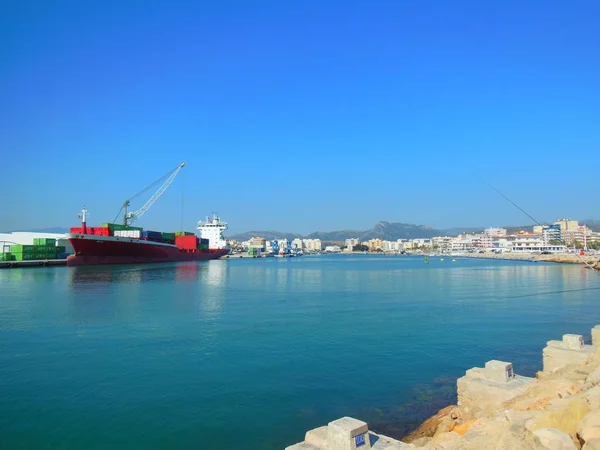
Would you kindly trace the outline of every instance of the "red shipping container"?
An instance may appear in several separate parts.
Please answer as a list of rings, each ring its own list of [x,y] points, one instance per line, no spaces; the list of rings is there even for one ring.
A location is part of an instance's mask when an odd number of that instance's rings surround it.
[[[175,236],[175,243],[178,248],[188,250],[193,250],[197,249],[197,240],[198,240],[197,236]]]
[[[70,233],[77,234],[82,234],[83,232],[81,227],[74,227],[70,228]]]
[[[94,235],[101,236],[109,236],[110,234],[109,230],[110,231],[108,227],[98,227],[94,228]]]

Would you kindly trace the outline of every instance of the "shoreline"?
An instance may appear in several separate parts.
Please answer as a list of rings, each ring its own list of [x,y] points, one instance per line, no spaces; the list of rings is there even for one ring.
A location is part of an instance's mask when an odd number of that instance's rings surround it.
[[[480,253],[476,254],[454,255],[454,257],[465,258],[471,258],[521,261],[540,262],[549,262],[563,264],[574,264],[589,265],[596,268],[600,268],[600,262],[597,256],[587,255],[582,256],[573,254],[539,254],[523,253],[525,254],[515,253],[496,254],[490,253]]]
[[[537,262],[546,262],[562,264],[579,264],[584,265],[588,264],[596,269],[600,270],[600,256],[590,255],[586,255],[582,256],[574,254],[546,254],[524,253],[505,253],[501,254],[491,253],[477,253],[455,254],[421,254],[409,253],[403,254],[371,252],[369,253],[359,252],[342,252],[336,254],[355,255],[360,255],[364,254],[369,255],[396,256],[416,256],[434,258],[440,257],[447,258],[459,258],[480,259]]]

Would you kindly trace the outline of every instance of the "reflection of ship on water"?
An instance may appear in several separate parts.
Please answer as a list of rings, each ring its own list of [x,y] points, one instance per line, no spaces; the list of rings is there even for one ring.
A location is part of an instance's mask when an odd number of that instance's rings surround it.
[[[226,261],[220,260],[214,260],[206,264],[207,270],[203,272],[200,281],[202,288],[200,292],[199,305],[200,311],[208,318],[215,320],[223,308],[226,296],[225,290],[221,289],[225,284],[227,276],[228,265]]]
[[[203,281],[209,285],[214,286],[222,286],[225,282],[227,274],[227,265],[226,261],[220,260],[213,260],[215,261],[210,261],[206,264],[207,270],[203,277]]]
[[[175,281],[179,283],[180,282],[194,283],[198,282],[199,274],[207,270],[205,264],[199,264],[195,262],[190,263],[181,263],[177,265],[175,273]]]
[[[139,283],[164,279],[170,279],[180,277],[190,280],[193,275],[196,279],[198,270],[202,268],[203,264],[192,263],[166,264],[137,266],[124,265],[104,266],[92,266],[74,267],[69,269],[70,284],[81,285],[100,283]]]

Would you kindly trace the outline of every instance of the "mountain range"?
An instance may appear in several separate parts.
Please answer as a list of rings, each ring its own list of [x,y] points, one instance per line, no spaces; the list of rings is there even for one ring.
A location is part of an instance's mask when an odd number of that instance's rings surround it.
[[[436,229],[429,226],[403,223],[380,221],[373,228],[366,230],[354,230],[350,229],[327,232],[316,231],[305,236],[295,233],[284,233],[277,231],[250,231],[230,236],[227,238],[239,241],[245,241],[253,237],[262,237],[268,240],[285,238],[292,239],[298,238],[307,239],[319,239],[324,242],[339,242],[349,238],[358,238],[361,242],[376,238],[384,240],[427,238],[438,236],[454,236],[462,232],[471,232],[482,231],[483,227],[460,227],[443,230],[444,229]]]
[[[238,241],[245,241],[254,237],[262,237],[268,240],[285,238],[292,239],[298,238],[307,239],[319,239],[324,242],[340,242],[350,238],[358,238],[361,242],[376,238],[386,240],[430,238],[437,236],[455,236],[461,233],[471,233],[482,232],[485,227],[456,227],[445,229],[437,229],[429,226],[394,222],[379,221],[373,228],[366,230],[345,230],[326,232],[314,232],[305,236],[297,233],[288,233],[276,231],[250,231],[226,237]],[[509,234],[523,230],[531,231],[533,225],[522,225],[520,226],[504,226]],[[585,220],[580,223],[586,224],[592,231],[600,231],[600,220]]]
[[[484,227],[457,227],[445,229],[437,229],[429,226],[394,222],[379,221],[373,228],[366,230],[354,230],[350,229],[327,232],[316,231],[305,236],[297,233],[268,230],[258,231],[250,231],[229,236],[225,233],[225,238],[240,241],[245,241],[253,237],[262,237],[268,240],[289,238],[287,239],[319,239],[324,242],[340,242],[350,238],[358,238],[361,242],[375,238],[386,240],[409,239],[428,238],[438,236],[454,236],[466,232],[473,233],[483,231]],[[46,233],[67,233],[69,228],[53,227],[52,228],[19,230],[14,231],[24,231]],[[593,231],[600,232],[600,220],[590,220],[580,221],[585,224]],[[504,226],[509,233],[525,230],[531,231],[532,225],[524,225],[520,226]]]

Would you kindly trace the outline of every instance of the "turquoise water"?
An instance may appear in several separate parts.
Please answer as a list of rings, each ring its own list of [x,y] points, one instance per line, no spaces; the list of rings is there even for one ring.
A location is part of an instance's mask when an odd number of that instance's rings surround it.
[[[514,362],[517,374],[532,375],[541,368],[541,351],[547,341],[568,333],[589,335],[591,327],[600,323],[600,276],[578,266],[522,262],[434,258],[426,265],[420,257],[331,256],[232,260],[136,267],[7,269],[0,271],[0,437],[3,448],[144,448],[279,449],[303,439],[305,431],[346,415],[367,420],[373,429],[399,435],[445,403],[454,401],[454,382],[467,369],[495,358]]]

